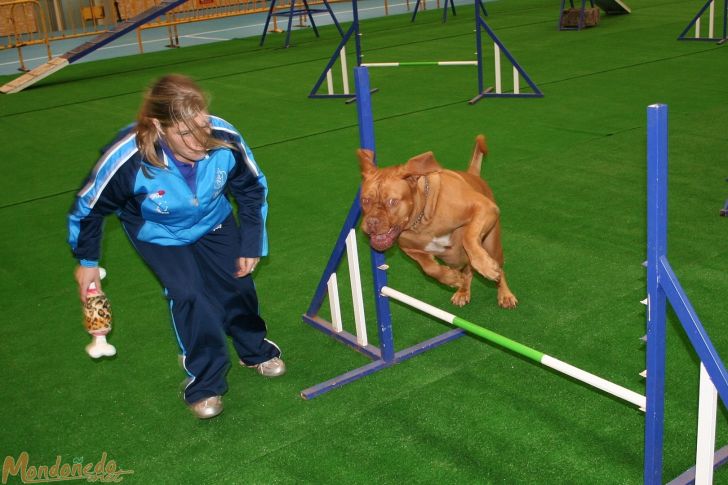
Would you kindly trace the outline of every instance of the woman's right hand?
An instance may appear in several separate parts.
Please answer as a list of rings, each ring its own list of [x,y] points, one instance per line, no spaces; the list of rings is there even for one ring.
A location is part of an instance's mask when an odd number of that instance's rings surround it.
[[[78,265],[75,270],[74,275],[79,287],[79,294],[81,302],[85,304],[88,290],[91,284],[94,283],[96,289],[100,292],[102,292],[100,272],[98,267],[87,267]]]

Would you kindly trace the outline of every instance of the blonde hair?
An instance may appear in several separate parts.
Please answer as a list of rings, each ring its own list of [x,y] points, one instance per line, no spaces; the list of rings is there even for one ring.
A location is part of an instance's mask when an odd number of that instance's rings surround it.
[[[234,148],[233,146],[210,135],[206,128],[197,125],[194,120],[201,112],[207,112],[208,106],[208,99],[197,84],[186,76],[175,74],[171,74],[158,79],[146,93],[138,114],[136,127],[137,145],[144,159],[152,165],[163,169],[165,165],[159,155],[157,142],[161,139],[161,134],[154,122],[155,119],[163,129],[167,129],[178,123],[184,123],[197,141],[208,150],[223,147]]]

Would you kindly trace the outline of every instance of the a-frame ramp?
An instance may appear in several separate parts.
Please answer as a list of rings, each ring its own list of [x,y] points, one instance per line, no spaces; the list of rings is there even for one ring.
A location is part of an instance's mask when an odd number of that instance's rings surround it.
[[[1,87],[0,92],[7,94],[16,93],[65,67],[113,41],[188,1],[189,0],[162,0],[160,4],[118,24],[114,28],[95,37],[91,40],[63,54],[52,59],[48,62],[33,69]]]
[[[594,4],[598,6],[607,14],[626,14],[631,13],[631,8],[620,0],[594,0]]]

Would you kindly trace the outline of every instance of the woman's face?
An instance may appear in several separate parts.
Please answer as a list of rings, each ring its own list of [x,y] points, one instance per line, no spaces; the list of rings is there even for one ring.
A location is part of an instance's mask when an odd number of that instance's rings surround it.
[[[162,129],[165,140],[177,160],[181,162],[189,163],[193,163],[202,159],[206,156],[206,148],[203,140],[199,140],[195,137],[192,123],[201,129],[208,137],[211,133],[207,112],[201,112],[190,122],[190,126],[184,122],[175,122],[172,126]]]

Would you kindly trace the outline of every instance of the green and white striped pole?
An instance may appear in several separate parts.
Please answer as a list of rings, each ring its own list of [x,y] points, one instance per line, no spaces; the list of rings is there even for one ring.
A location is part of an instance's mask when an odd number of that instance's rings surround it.
[[[403,62],[366,63],[362,63],[361,67],[410,67],[433,66],[477,66],[479,62],[475,61],[425,61]]]
[[[644,412],[646,408],[646,397],[595,375],[582,370],[571,365],[486,329],[386,286],[380,290],[383,295],[392,298],[437,318],[467,331],[548,367],[633,404],[637,406]]]

